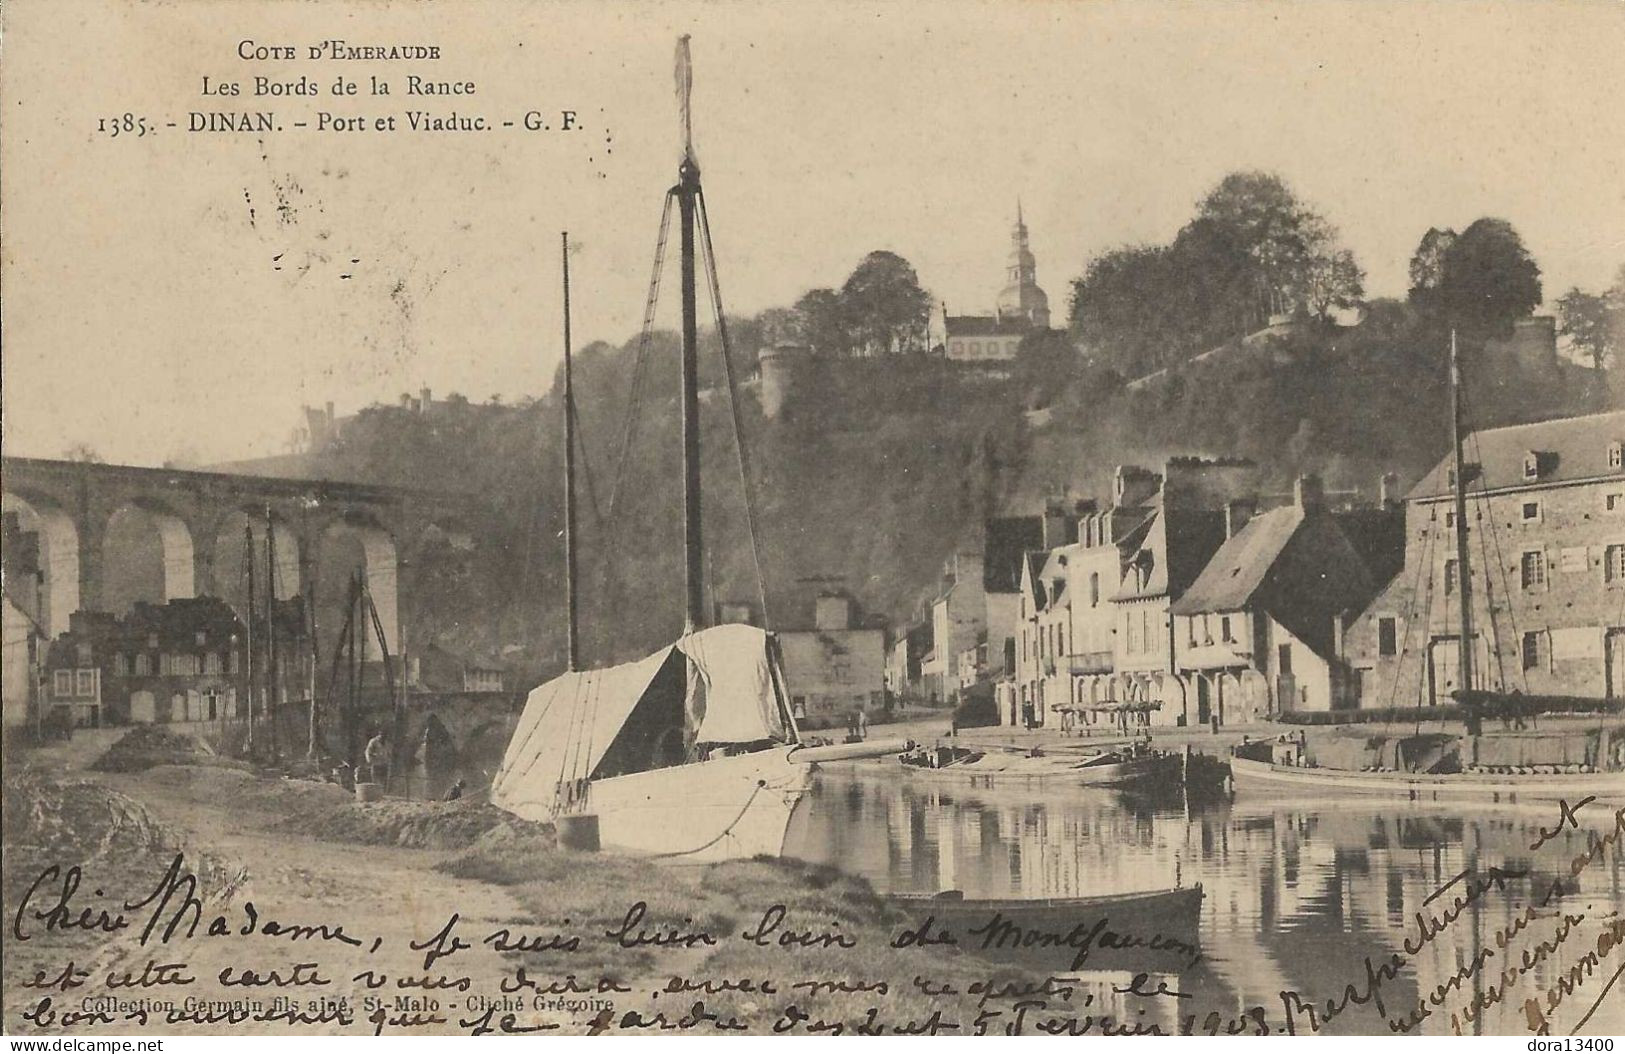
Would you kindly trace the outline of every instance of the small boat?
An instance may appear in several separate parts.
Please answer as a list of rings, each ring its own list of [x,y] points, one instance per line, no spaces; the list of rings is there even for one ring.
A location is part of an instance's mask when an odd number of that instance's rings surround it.
[[[1100,896],[1026,899],[1006,898],[967,898],[959,891],[931,894],[888,894],[887,901],[904,912],[921,935],[951,934],[959,950],[995,961],[1020,963],[1055,971],[1123,967],[1170,970],[1188,968],[1200,960],[1199,919],[1204,889],[1199,885]]]
[[[1230,759],[1231,775],[1239,793],[1250,787],[1278,792],[1282,790],[1337,792],[1349,794],[1397,796],[1417,801],[1474,800],[1496,804],[1511,804],[1532,800],[1577,799],[1591,794],[1606,802],[1625,801],[1625,773],[1611,772],[1544,774],[1495,774],[1476,772],[1432,774],[1395,771],[1358,771],[1311,766],[1283,765],[1236,756]]]
[[[922,781],[993,789],[1006,788],[1115,787],[1143,783],[1166,782],[1179,783],[1182,762],[1177,755],[1154,753],[1108,752],[1082,757],[1074,755],[1032,755],[985,751],[938,745],[903,755],[901,768],[911,778]]]

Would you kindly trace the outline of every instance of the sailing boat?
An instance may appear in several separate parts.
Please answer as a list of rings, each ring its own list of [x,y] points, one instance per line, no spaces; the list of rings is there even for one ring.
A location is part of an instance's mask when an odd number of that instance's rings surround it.
[[[1420,735],[1420,721],[1417,734],[1399,742],[1416,742],[1441,770],[1433,772],[1370,770],[1279,764],[1268,761],[1269,742],[1237,747],[1229,765],[1237,788],[1253,785],[1277,791],[1337,790],[1344,793],[1402,795],[1415,802],[1470,798],[1481,803],[1514,804],[1524,800],[1555,800],[1591,794],[1605,801],[1625,801],[1625,773],[1605,768],[1602,733],[1599,725],[1596,770],[1581,773],[1446,771],[1462,764],[1466,747],[1437,741],[1448,737]],[[1452,456],[1449,474],[1452,504],[1453,543],[1459,599],[1456,614],[1456,688],[1451,697],[1461,709],[1467,735],[1461,744],[1478,741],[1485,716],[1499,712],[1518,717],[1539,700],[1503,690],[1483,688],[1489,671],[1475,669],[1475,639],[1471,562],[1468,540],[1467,467],[1464,451],[1461,369],[1455,330],[1451,330],[1449,360]]]
[[[567,235],[564,250],[565,531],[568,626],[566,673],[532,690],[491,789],[491,802],[524,818],[558,823],[561,842],[583,848],[609,847],[697,862],[781,854],[792,813],[811,785],[816,761],[898,751],[900,743],[808,748],[801,744],[787,694],[777,642],[766,630],[747,625],[706,626],[702,570],[695,260],[696,233],[704,208],[690,134],[689,101],[691,74],[686,35],[678,44],[677,81],[683,133],[678,182],[667,194],[677,200],[680,216],[686,626],[680,639],[640,661],[604,669],[581,670],[576,622],[574,468],[574,397],[571,365]]]

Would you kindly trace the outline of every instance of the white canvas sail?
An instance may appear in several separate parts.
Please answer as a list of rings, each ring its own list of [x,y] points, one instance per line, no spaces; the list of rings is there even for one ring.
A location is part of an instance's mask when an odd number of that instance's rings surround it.
[[[531,812],[555,801],[561,781],[592,779],[612,744],[677,651],[686,662],[689,682],[703,687],[704,711],[696,738],[700,743],[729,744],[788,740],[788,734],[774,690],[767,633],[746,625],[724,625],[696,632],[638,662],[601,669],[566,673],[532,690],[491,790],[491,802],[507,810]]]

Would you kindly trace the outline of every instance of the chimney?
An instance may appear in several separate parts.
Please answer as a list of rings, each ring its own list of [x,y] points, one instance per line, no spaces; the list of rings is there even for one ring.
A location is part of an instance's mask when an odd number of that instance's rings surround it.
[[[1235,499],[1226,503],[1224,512],[1225,516],[1225,535],[1227,539],[1235,536],[1257,512],[1257,502],[1253,499]]]
[[[1394,507],[1397,503],[1396,491],[1398,482],[1396,474],[1390,472],[1382,475],[1379,481],[1379,501],[1382,508],[1387,509]]]
[[[427,387],[423,387],[420,391],[420,396],[419,411],[426,414],[430,409],[432,404],[431,389]]]
[[[1077,501],[1074,511],[1075,518],[1073,538],[1079,543],[1088,546],[1095,545],[1093,526],[1098,510],[1098,503],[1092,499]]]
[[[1075,542],[1076,519],[1069,515],[1064,501],[1050,500],[1046,505],[1042,520],[1042,547],[1047,550],[1054,549]]]
[[[1321,480],[1317,475],[1307,474],[1297,478],[1294,487],[1294,503],[1302,512],[1318,511],[1324,507],[1324,494]]]
[[[1345,612],[1333,616],[1332,623],[1333,642],[1332,647],[1333,657],[1340,661],[1345,657]]]

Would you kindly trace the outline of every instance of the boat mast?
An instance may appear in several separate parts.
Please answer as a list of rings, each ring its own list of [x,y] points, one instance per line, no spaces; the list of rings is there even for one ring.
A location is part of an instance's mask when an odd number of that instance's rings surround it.
[[[697,372],[697,319],[695,270],[696,204],[700,191],[700,170],[692,151],[690,107],[692,80],[688,35],[682,36],[678,43],[676,77],[682,135],[682,151],[678,182],[673,191],[679,202],[682,318],[681,353],[683,457],[684,466],[685,632],[692,632],[706,625],[703,597],[703,549],[701,526],[700,432]]]
[[[566,570],[567,638],[567,669],[572,672],[579,668],[578,610],[576,552],[575,463],[574,402],[572,372],[572,347],[569,274],[569,245],[567,232],[561,232],[563,299],[563,366],[564,462],[565,481],[564,510],[565,519],[564,534]]]
[[[1462,427],[1461,376],[1456,331],[1452,327],[1450,350],[1450,377],[1451,421],[1454,473],[1453,487],[1457,584],[1460,598],[1459,693],[1471,690],[1473,682],[1471,575],[1469,571],[1466,509],[1466,485]]]

